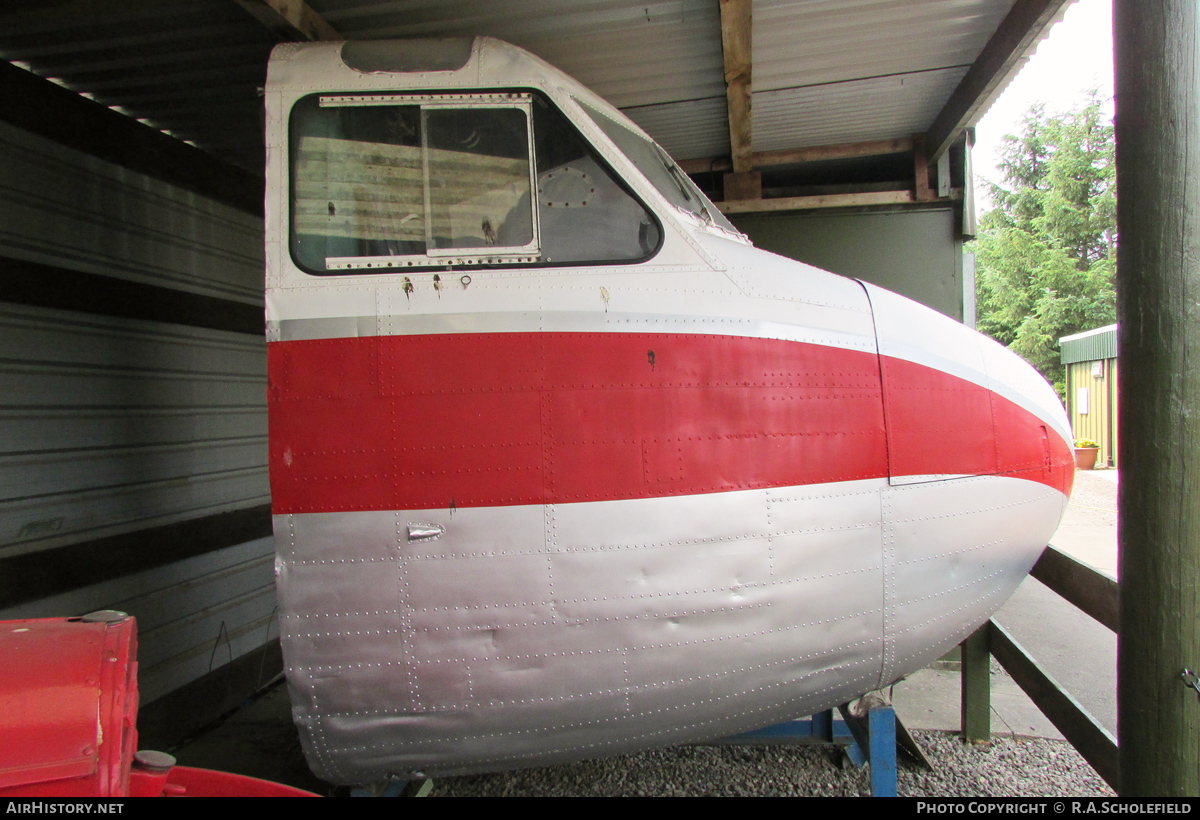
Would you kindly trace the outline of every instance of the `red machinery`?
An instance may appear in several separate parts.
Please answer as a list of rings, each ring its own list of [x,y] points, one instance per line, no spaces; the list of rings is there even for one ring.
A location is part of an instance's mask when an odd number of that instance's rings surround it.
[[[136,718],[138,703],[135,618],[109,609],[81,617],[0,622],[0,778],[0,796],[9,797],[264,796],[317,796],[288,786],[239,775],[180,766],[167,753],[137,750]]]

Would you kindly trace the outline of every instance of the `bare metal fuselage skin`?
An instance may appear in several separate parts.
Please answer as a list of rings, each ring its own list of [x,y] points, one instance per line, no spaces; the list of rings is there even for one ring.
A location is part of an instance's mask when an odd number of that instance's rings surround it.
[[[739,236],[672,205],[580,106],[624,118],[577,83],[515,47],[479,38],[460,68],[407,72],[354,70],[343,63],[339,44],[281,45],[272,57],[267,93],[267,306],[271,403],[271,471],[283,647],[296,721],[313,771],[333,783],[494,770],[708,739],[811,713],[887,684],[937,658],[987,619],[1020,583],[1059,523],[1073,477],[1066,417],[1051,388],[1026,364],[975,332],[900,296],[755,249]],[[633,263],[448,265],[314,275],[301,269],[289,247],[289,115],[310,95],[450,94],[527,88],[552,102],[658,222],[661,239],[651,258]],[[532,244],[553,242],[544,217]],[[545,169],[535,168],[531,189],[542,190]]]

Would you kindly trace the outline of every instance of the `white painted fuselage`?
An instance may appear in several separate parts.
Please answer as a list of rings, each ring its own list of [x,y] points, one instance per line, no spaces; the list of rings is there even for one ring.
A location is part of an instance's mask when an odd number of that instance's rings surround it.
[[[705,215],[677,207],[586,111],[621,116],[573,81],[514,47],[479,38],[460,67],[424,71],[354,70],[343,62],[339,43],[279,47],[272,59],[267,95],[267,309],[271,395],[271,467],[282,641],[296,720],[313,770],[332,783],[494,770],[720,737],[841,704],[928,664],[988,619],[1024,578],[1060,521],[1072,480],[1067,420],[1054,392],[1024,361],[960,324],[895,294],[761,251]],[[483,260],[478,249],[441,262],[376,254],[377,269],[304,270],[295,253],[291,111],[311,95],[419,95],[447,107],[446,94],[528,89],[556,107],[657,224],[659,246],[644,260],[557,264]],[[552,221],[542,214],[533,241],[549,248]],[[546,189],[546,169],[533,165],[531,191]]]

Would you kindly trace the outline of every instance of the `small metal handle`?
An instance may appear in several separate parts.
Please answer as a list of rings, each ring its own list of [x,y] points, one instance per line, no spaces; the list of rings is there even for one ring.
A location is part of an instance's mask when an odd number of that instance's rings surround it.
[[[407,539],[409,542],[420,541],[435,540],[446,532],[445,526],[438,524],[430,524],[409,522],[407,526]]]

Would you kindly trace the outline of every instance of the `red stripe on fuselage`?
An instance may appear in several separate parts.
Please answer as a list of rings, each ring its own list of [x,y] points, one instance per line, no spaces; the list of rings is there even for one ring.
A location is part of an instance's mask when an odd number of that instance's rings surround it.
[[[274,512],[289,513],[562,503],[682,495],[886,477],[889,453],[878,357],[873,353],[788,341],[717,335],[597,333],[500,333],[371,337],[270,343],[269,348],[270,469]],[[1045,465],[1039,419],[1016,406],[1014,436],[1025,463],[1034,449],[1039,470]],[[937,473],[968,473],[962,454],[934,438],[926,443]],[[905,363],[903,379],[943,377],[937,371]],[[944,393],[926,412],[943,416],[953,412]],[[991,413],[975,438],[992,441]],[[903,405],[919,400],[918,391],[896,391]],[[1049,483],[1046,476],[1029,472],[1025,477]],[[887,370],[889,386],[901,375]],[[889,400],[889,416],[900,410]]]
[[[1049,424],[1016,404],[980,385],[904,359],[881,357],[888,431],[889,463],[893,476],[908,476],[934,474],[1007,475],[1039,481],[1069,494],[1073,478],[1073,453]]]

